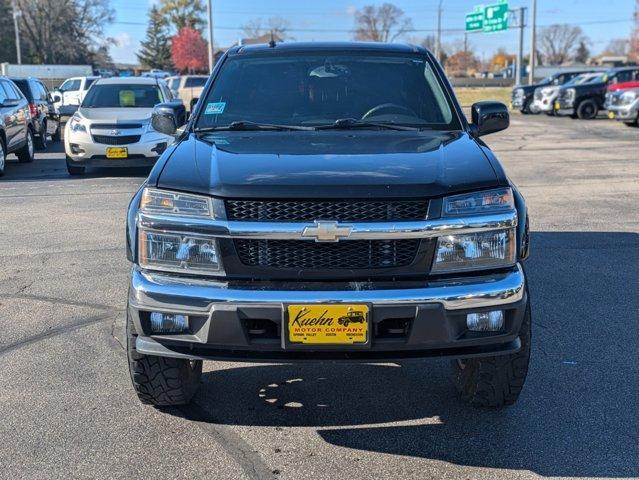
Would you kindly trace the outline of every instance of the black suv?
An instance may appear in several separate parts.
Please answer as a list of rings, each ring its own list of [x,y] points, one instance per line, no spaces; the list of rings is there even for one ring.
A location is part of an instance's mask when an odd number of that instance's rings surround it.
[[[596,118],[600,110],[605,110],[605,101],[608,85],[633,81],[639,79],[639,66],[616,68],[603,72],[599,78],[590,82],[578,85],[572,85],[561,88],[555,103],[555,112],[560,115],[569,115],[574,118],[585,119],[592,119]]]
[[[519,110],[522,114],[540,113],[533,111],[534,94],[536,89],[540,87],[551,86],[558,86],[563,85],[571,80],[575,77],[584,73],[588,73],[588,70],[583,70],[581,71],[574,71],[557,73],[546,78],[536,84],[530,85],[521,85],[513,87],[511,99],[512,108]]]
[[[531,322],[527,283],[522,261],[529,255],[526,202],[482,137],[509,127],[508,107],[498,102],[479,102],[472,106],[472,123],[468,122],[439,63],[429,51],[418,46],[380,43],[288,43],[233,47],[219,60],[187,125],[178,125],[185,106],[174,103],[156,104],[151,120],[153,129],[177,139],[162,155],[130,204],[127,225],[127,257],[133,262],[127,308],[128,354],[132,382],[142,402],[158,405],[189,403],[197,388],[205,358],[254,361],[367,361],[443,356],[453,359],[454,378],[464,399],[474,405],[501,407],[516,402],[527,374],[530,350]]]
[[[4,175],[6,163],[6,156],[10,153],[16,153],[19,161],[24,163],[33,161],[34,155],[34,136],[30,121],[30,115],[28,101],[12,81],[5,77],[0,76],[0,176]]]
[[[52,141],[57,142],[60,140],[60,127],[59,116],[55,112],[52,98],[47,88],[40,80],[33,78],[11,78],[28,100],[31,119],[31,125],[35,136],[36,146],[40,149],[46,149],[48,136],[51,135]]]

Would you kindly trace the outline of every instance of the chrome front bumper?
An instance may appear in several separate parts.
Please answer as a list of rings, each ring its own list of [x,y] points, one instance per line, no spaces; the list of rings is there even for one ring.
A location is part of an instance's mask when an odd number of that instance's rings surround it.
[[[632,121],[636,120],[639,114],[639,102],[635,102],[629,105],[620,106],[616,105],[607,105],[607,111],[609,112],[609,116],[613,116],[615,120],[624,121]]]
[[[253,288],[233,288],[226,282],[195,280],[148,272],[133,267],[129,295],[128,313],[138,333],[136,348],[140,354],[195,359],[275,360],[312,359],[332,359],[341,355],[366,359],[381,358],[402,358],[429,356],[469,357],[512,353],[520,348],[518,333],[527,303],[525,276],[520,264],[506,272],[427,282],[421,288],[373,289],[367,284],[351,284],[345,290],[272,290],[257,286]],[[285,304],[339,303],[370,304],[373,324],[388,318],[412,317],[412,326],[407,337],[396,342],[370,340],[371,345],[361,348],[344,346],[326,351],[287,351],[283,341],[252,343],[241,326],[243,318],[266,318],[276,323],[282,333]],[[200,319],[195,328],[187,334],[173,335],[153,335],[143,318],[149,312],[185,314]],[[465,331],[466,313],[496,309],[505,310],[508,320],[504,331],[487,335],[468,335]]]

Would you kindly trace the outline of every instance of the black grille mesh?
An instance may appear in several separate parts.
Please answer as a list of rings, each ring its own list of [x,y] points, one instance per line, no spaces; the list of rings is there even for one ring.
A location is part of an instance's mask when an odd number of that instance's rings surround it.
[[[388,221],[414,221],[426,219],[429,203],[425,200],[390,200],[386,201],[356,200],[335,201],[331,200],[324,201],[306,200],[226,200],[227,216],[229,220],[256,221],[305,221],[324,220],[360,222],[369,221],[383,222]]]
[[[240,261],[247,266],[282,269],[327,270],[369,269],[398,267],[410,265],[415,259],[419,246],[419,240],[364,240],[344,241],[337,243],[318,243],[311,241],[285,240],[267,240],[239,239],[234,241]]]
[[[136,143],[140,140],[141,136],[140,135],[118,136],[93,135],[93,139],[96,143],[110,145],[125,145],[129,144]]]

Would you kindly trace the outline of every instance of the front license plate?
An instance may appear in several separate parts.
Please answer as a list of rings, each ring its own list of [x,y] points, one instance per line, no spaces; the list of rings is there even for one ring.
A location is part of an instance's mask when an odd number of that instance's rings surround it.
[[[126,147],[108,147],[110,148],[106,148],[106,157],[109,159],[120,159],[127,158],[128,156],[128,148]]]
[[[326,305],[291,305],[287,306],[288,320],[288,339],[290,343],[311,345],[318,344],[350,345],[357,344],[364,344],[368,341],[369,321],[369,307],[365,305],[330,304]]]
[[[554,107],[556,111],[557,109],[557,111],[561,109],[561,106],[559,102],[555,102]]]
[[[615,119],[615,113],[613,112],[608,112],[608,118],[611,119]]]

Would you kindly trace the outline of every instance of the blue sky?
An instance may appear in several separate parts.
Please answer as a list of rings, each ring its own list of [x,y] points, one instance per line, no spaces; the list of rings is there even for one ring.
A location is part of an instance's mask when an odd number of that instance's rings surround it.
[[[362,5],[383,3],[375,0],[318,0],[314,2],[295,0],[213,0],[215,46],[229,46],[236,42],[241,33],[241,26],[252,19],[279,16],[289,21],[294,40],[350,40],[353,23],[353,12]],[[538,0],[538,24],[542,26],[557,23],[579,24],[591,41],[590,49],[597,54],[614,38],[627,38],[633,24],[632,19],[635,0]],[[115,62],[136,63],[135,52],[145,35],[148,9],[156,0],[110,0],[116,14],[116,22],[107,28],[107,35],[116,39],[119,44],[111,49]],[[405,40],[418,42],[426,36],[433,33],[436,27],[438,0],[390,0],[412,18],[414,27],[421,31],[408,34]],[[461,40],[464,33],[452,30],[463,29],[465,14],[471,11],[475,5],[494,3],[489,0],[482,2],[471,0],[443,0],[444,11],[442,24],[444,31],[442,41],[446,43]],[[517,30],[513,30],[503,33],[470,35],[470,41],[478,56],[489,58],[497,48],[503,47],[514,54],[517,44]],[[509,0],[510,8],[530,5],[530,0]],[[528,30],[525,36],[527,44],[529,36]]]

